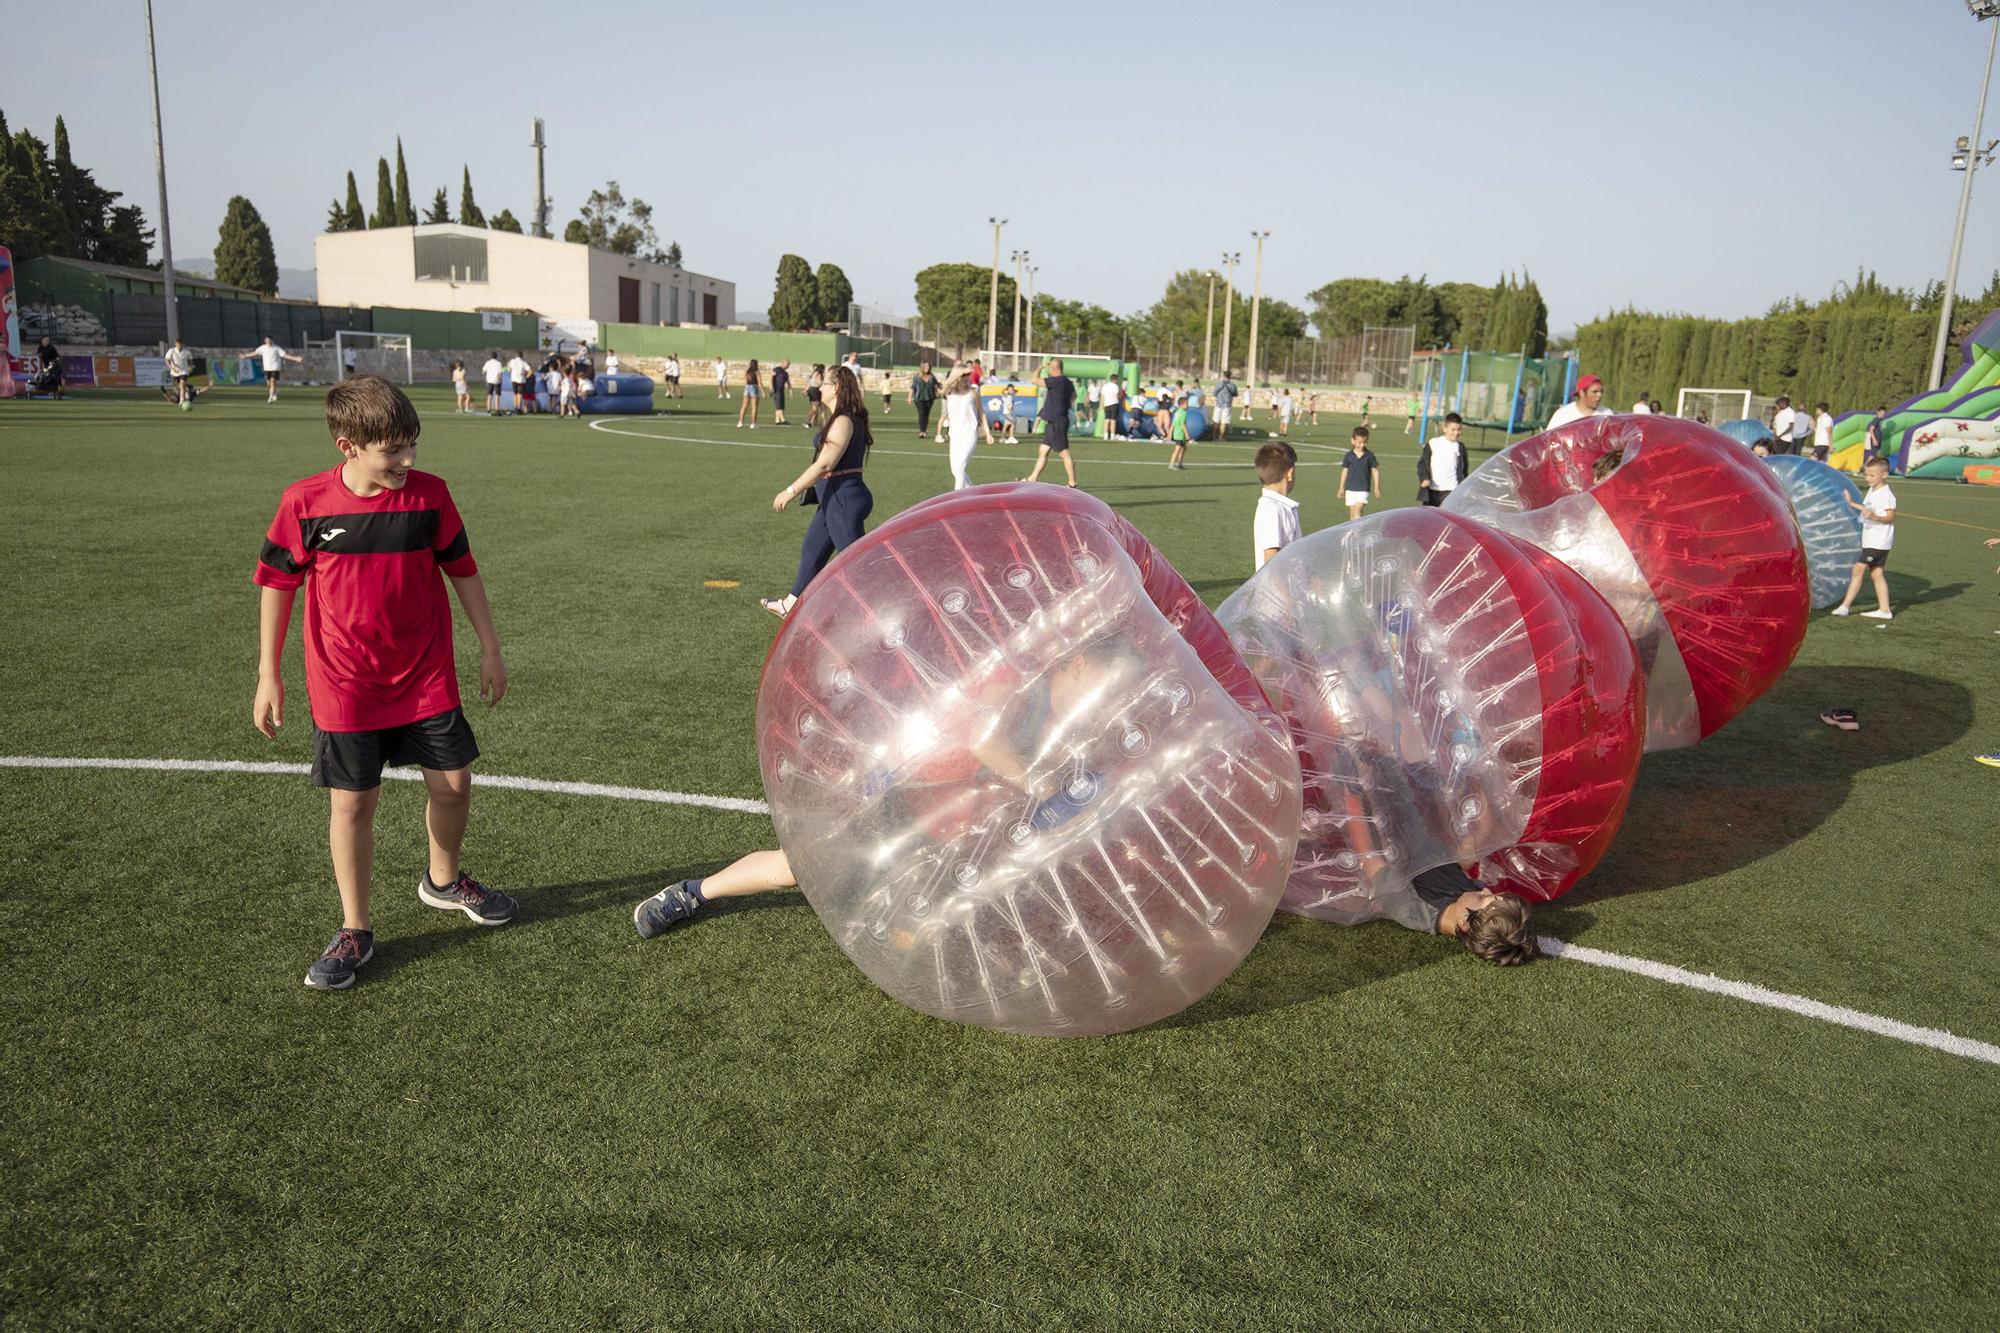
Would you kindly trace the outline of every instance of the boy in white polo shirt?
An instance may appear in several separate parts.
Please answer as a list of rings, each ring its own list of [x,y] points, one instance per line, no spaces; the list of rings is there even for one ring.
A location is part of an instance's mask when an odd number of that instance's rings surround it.
[[[1253,462],[1263,486],[1253,521],[1253,549],[1255,568],[1260,569],[1285,546],[1299,539],[1301,532],[1298,502],[1289,497],[1295,483],[1296,452],[1290,445],[1271,442],[1260,448]]]
[[[1878,459],[1868,462],[1863,471],[1869,488],[1860,503],[1847,496],[1848,505],[1861,514],[1862,560],[1854,565],[1849,588],[1841,603],[1829,613],[1836,616],[1847,616],[1866,575],[1871,575],[1878,602],[1876,610],[1859,613],[1864,617],[1885,620],[1893,619],[1884,569],[1895,536],[1896,498],[1886,483],[1890,468],[1885,460]]]
[[[501,407],[500,385],[505,366],[498,356],[497,351],[490,351],[489,356],[482,367],[482,373],[486,388],[488,415],[497,415]]]
[[[1465,475],[1465,451],[1461,440],[1463,424],[1461,415],[1453,411],[1445,416],[1441,435],[1426,442],[1421,451],[1418,462],[1420,502],[1426,506],[1439,507]]]
[[[278,386],[281,378],[283,362],[288,360],[297,363],[302,363],[302,357],[291,354],[276,344],[268,334],[263,339],[259,347],[246,352],[246,356],[257,356],[261,358],[261,364],[268,387],[267,403],[275,403],[278,398]]]

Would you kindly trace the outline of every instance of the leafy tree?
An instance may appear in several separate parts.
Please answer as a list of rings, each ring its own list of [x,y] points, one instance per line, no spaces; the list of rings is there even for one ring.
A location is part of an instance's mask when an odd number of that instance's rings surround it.
[[[581,219],[572,219],[567,224],[562,238],[565,242],[589,245],[591,241],[591,235],[588,227]]]
[[[524,233],[522,225],[508,209],[503,208],[500,212],[493,217],[488,224],[491,230],[520,234]]]
[[[812,268],[803,258],[793,254],[784,254],[778,262],[773,293],[768,316],[772,329],[779,332],[804,331],[813,328],[818,321],[819,303],[819,287]]]
[[[843,270],[830,262],[821,264],[816,272],[818,326],[847,322],[853,297],[853,288]]]
[[[378,158],[377,201],[375,211],[368,217],[368,227],[373,228],[396,227],[396,200],[389,167],[386,158]]]
[[[135,205],[121,205],[111,209],[104,236],[98,245],[95,257],[102,262],[135,266],[148,266],[155,230],[146,225],[142,209]]]
[[[981,346],[985,336],[988,307],[990,272],[988,265],[973,263],[940,263],[925,268],[915,275],[917,309],[925,324],[925,331],[934,342],[961,348]],[[1011,308],[1016,288],[1010,275],[1002,273],[999,278],[998,308],[1003,319]]]
[[[412,204],[403,147],[398,135],[396,150],[396,164],[394,182],[394,226],[412,226],[415,221],[415,213]]]
[[[278,285],[277,266],[270,232],[253,204],[244,196],[235,196],[229,201],[214,255],[217,280],[231,285],[248,288],[267,295],[275,295]]]
[[[677,241],[670,241],[665,254],[664,262],[670,266],[678,268],[682,266],[682,251]]]
[[[487,227],[486,218],[475,202],[473,189],[469,174],[469,165],[464,165],[459,209],[459,221],[465,225],[477,227]]]
[[[436,191],[433,199],[424,216],[424,222],[428,224],[447,223],[452,221],[450,213],[447,192],[441,185]]]
[[[27,130],[8,137],[4,120],[0,117],[0,234],[17,260],[63,252],[63,219],[49,184],[47,167],[41,142]]]
[[[653,207],[637,197],[627,200],[618,182],[612,179],[602,190],[592,190],[578,216],[565,230],[565,240],[575,239],[571,234],[581,226],[586,243],[620,254],[655,262],[667,262],[667,256],[660,250],[652,221]]]

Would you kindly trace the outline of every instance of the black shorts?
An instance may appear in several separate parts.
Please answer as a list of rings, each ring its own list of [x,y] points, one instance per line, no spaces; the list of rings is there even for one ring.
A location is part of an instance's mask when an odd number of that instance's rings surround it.
[[[266,370],[264,374],[267,381],[273,384],[280,382],[282,375],[282,369],[275,370]]]
[[[1070,447],[1068,436],[1068,422],[1044,421],[1042,446],[1053,452],[1067,452]]]
[[[782,389],[773,389],[770,394],[775,411],[782,411],[785,407],[786,391]]]
[[[1861,557],[1861,564],[1871,569],[1884,569],[1890,552],[1885,549],[1862,548]]]
[[[1430,507],[1441,507],[1449,493],[1432,487],[1425,487],[1420,490],[1419,495],[1421,504]]]
[[[475,737],[461,707],[401,727],[359,732],[324,732],[315,725],[312,730],[313,747],[312,780],[316,787],[366,792],[379,787],[384,767],[410,765],[447,772],[468,767],[479,755]]]

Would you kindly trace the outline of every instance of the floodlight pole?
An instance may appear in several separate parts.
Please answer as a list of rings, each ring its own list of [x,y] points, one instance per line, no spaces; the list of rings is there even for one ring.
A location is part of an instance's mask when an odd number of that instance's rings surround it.
[[[153,119],[159,199],[159,227],[164,295],[166,341],[171,344],[179,340],[175,280],[170,233],[161,112],[152,2],[147,0],[146,11],[153,106]]]
[[[1217,274],[1211,269],[1208,274],[1209,281],[1206,322],[1204,340],[1204,351],[1202,376],[1204,380],[1211,378],[1212,364],[1211,356],[1213,333],[1214,291]]]
[[[1016,285],[1013,297],[1012,313],[1011,352],[1018,357],[1021,350],[1021,324],[1022,266],[1029,257],[1029,251],[1018,250],[1011,253],[1010,257],[1014,265],[1014,273]]]
[[[1232,352],[1231,333],[1231,323],[1233,311],[1233,277],[1235,268],[1242,258],[1240,252],[1224,252],[1222,259],[1227,271],[1227,277],[1225,281],[1224,326],[1222,337],[1223,349],[1223,368],[1226,375],[1231,359]]]
[[[1033,353],[1032,343],[1033,331],[1034,277],[1039,267],[1031,265],[1026,268],[1027,282],[1026,307],[1026,330],[1025,339],[1028,358],[1032,361]]]
[[[1008,219],[989,217],[989,223],[994,227],[994,240],[989,297],[989,309],[986,333],[985,348],[990,351],[996,345],[997,333],[997,287],[1001,229]]]
[[[1272,233],[1266,230],[1251,232],[1256,244],[1256,251],[1253,282],[1253,298],[1251,311],[1248,354],[1247,385],[1254,390],[1258,357],[1258,329],[1261,294],[1261,259],[1264,240]]]
[[[1933,352],[1929,388],[1935,392],[1942,384],[1964,234],[1975,173],[1981,163],[1983,119],[1994,62],[1996,44],[2000,44],[2000,5],[1990,0],[1974,0],[1968,5],[1977,21],[1995,20],[1981,83],[1972,136],[1967,142],[1965,173],[1947,268],[1939,325]]]

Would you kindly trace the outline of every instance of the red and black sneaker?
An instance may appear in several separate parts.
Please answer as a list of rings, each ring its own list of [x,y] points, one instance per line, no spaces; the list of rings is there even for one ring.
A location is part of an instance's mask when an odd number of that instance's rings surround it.
[[[503,925],[513,920],[519,910],[516,900],[503,893],[489,889],[462,871],[450,886],[437,886],[426,872],[419,882],[419,897],[426,905],[444,910],[460,910],[478,924],[489,926]]]

